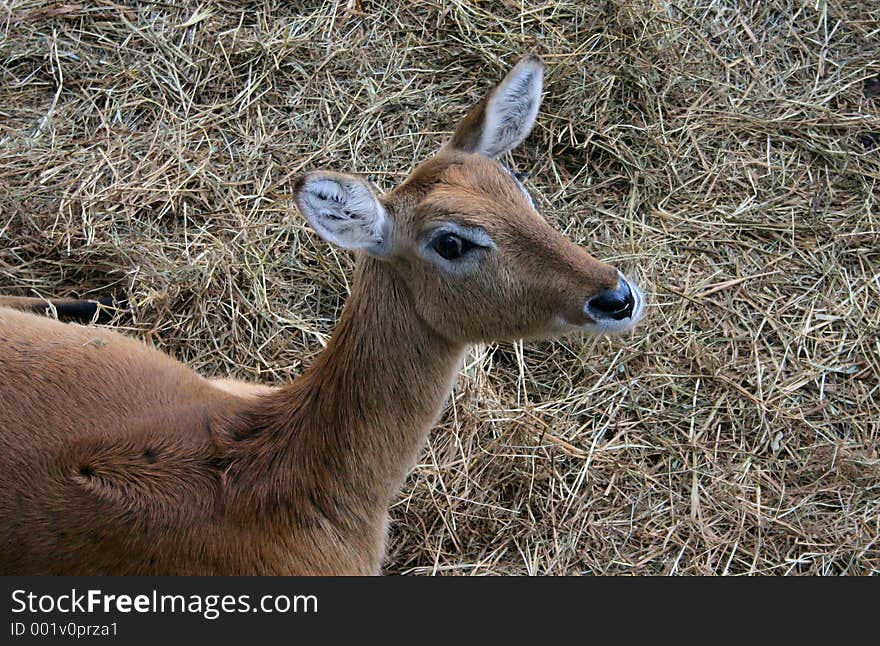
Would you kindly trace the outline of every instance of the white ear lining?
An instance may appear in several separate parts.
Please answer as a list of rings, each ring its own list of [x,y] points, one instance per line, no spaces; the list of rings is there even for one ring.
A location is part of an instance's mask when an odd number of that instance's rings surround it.
[[[366,251],[374,255],[384,255],[390,246],[391,228],[388,214],[367,184],[358,178],[334,173],[316,174],[306,177],[298,192],[297,199],[303,215],[319,235],[329,242],[345,249]]]
[[[496,89],[486,104],[484,125],[479,148],[479,153],[493,158],[498,157],[519,145],[528,135],[534,126],[540,106],[543,81],[543,65],[536,59],[529,58],[522,61],[514,68]]]

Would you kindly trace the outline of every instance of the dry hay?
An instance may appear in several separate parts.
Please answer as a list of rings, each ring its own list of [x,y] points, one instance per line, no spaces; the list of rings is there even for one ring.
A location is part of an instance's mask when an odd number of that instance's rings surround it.
[[[575,240],[640,277],[652,301],[646,321],[630,337],[475,348],[447,411],[393,509],[389,573],[877,574],[880,570],[880,381],[880,190],[880,5],[872,1],[611,0],[606,2],[361,1],[128,3],[27,0],[0,3],[0,292],[85,296],[114,290],[130,298],[131,315],[115,323],[206,373],[279,382],[299,374],[330,334],[348,289],[353,259],[328,247],[307,230],[290,199],[292,179],[303,170],[322,167],[361,172],[387,190],[436,149],[457,119],[522,53],[537,51],[548,64],[545,104],[534,134],[507,162],[524,171],[547,217]]]

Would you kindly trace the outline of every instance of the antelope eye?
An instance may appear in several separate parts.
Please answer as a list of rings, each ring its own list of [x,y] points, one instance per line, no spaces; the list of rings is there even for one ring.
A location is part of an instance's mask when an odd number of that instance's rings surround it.
[[[437,254],[447,260],[455,260],[461,257],[468,251],[477,245],[462,237],[454,233],[447,232],[437,236],[431,241],[430,246]]]

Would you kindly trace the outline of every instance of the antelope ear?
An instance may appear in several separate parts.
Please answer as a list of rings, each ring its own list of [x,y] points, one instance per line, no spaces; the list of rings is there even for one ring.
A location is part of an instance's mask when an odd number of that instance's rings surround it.
[[[537,55],[529,55],[518,62],[502,81],[478,104],[468,114],[458,125],[449,145],[454,149],[481,154],[491,158],[496,158],[518,146],[528,135],[533,128],[540,105],[543,82],[544,65]]]
[[[346,250],[362,250],[378,257],[387,255],[391,247],[392,223],[385,209],[367,182],[355,176],[329,171],[314,171],[298,179],[295,189],[297,205],[305,218],[317,233],[328,242]]]

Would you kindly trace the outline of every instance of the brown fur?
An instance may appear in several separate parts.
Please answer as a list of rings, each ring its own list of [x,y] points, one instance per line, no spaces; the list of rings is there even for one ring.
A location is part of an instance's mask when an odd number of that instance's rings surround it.
[[[511,177],[497,162],[456,149],[454,144],[417,168],[407,182],[382,199],[395,224],[393,253],[386,261],[363,255],[359,260],[353,290],[329,344],[303,376],[282,388],[206,379],[157,350],[109,330],[81,327],[0,307],[0,574],[378,574],[384,554],[388,507],[420,450],[447,397],[467,342],[552,335],[588,320],[583,311],[587,298],[618,283],[616,270],[596,260],[550,227],[534,210]],[[475,274],[442,273],[417,253],[425,231],[441,219],[484,228],[499,247]],[[469,141],[480,120],[471,116],[456,136]]]

